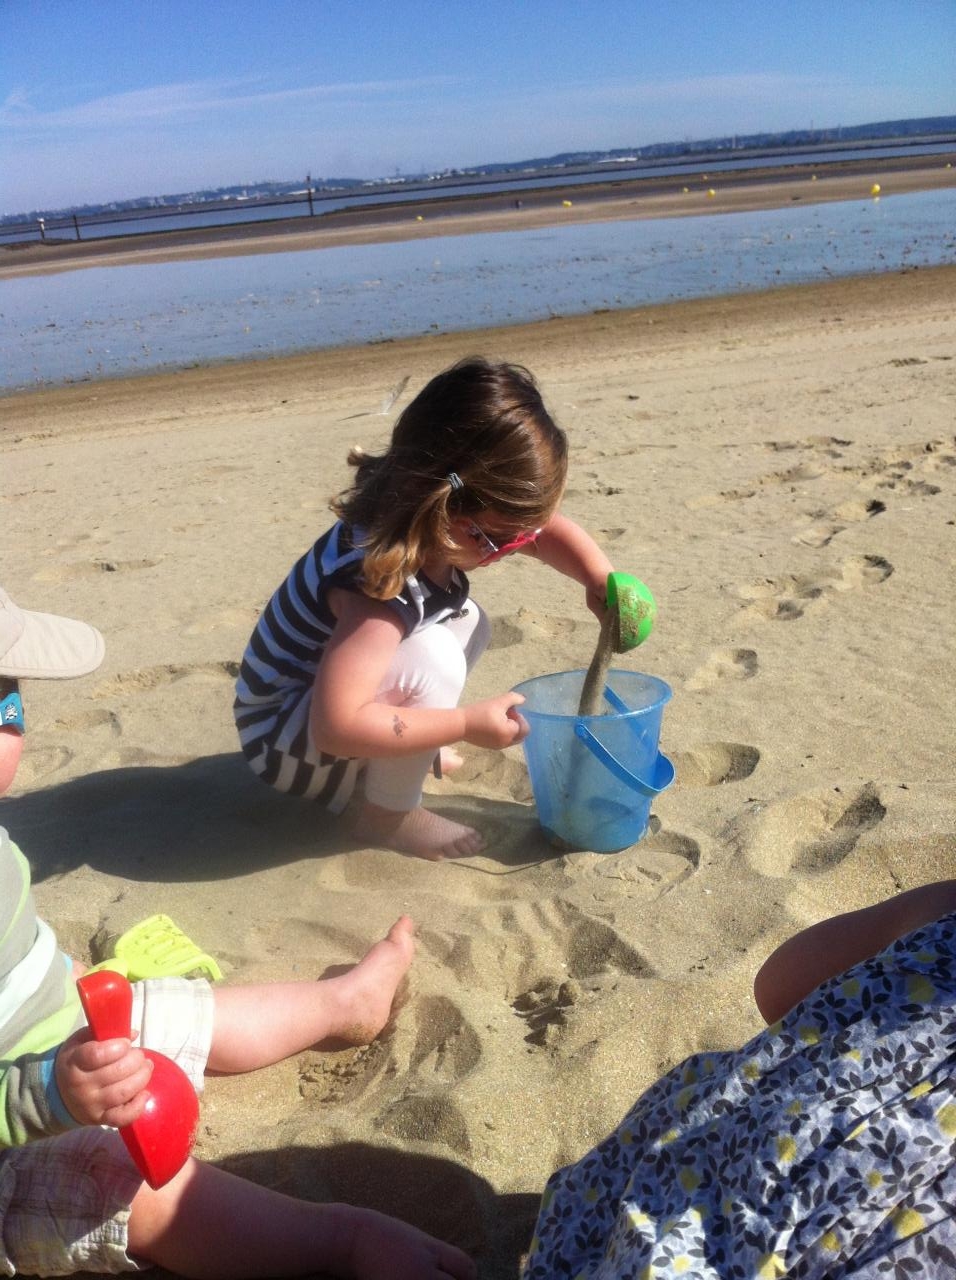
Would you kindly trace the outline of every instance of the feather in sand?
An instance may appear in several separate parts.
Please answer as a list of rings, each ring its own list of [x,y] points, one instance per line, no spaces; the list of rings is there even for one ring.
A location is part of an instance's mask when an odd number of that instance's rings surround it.
[[[410,375],[405,375],[383,399],[380,414],[384,415],[389,412],[401,396],[408,384],[410,379]]]

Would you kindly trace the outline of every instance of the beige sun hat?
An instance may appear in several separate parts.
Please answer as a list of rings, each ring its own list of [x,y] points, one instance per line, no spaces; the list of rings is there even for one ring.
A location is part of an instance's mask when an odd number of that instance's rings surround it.
[[[100,666],[105,653],[105,643],[99,631],[89,624],[56,615],[24,610],[18,607],[4,590],[0,587],[0,675],[19,679],[23,678],[62,679],[86,675]]]

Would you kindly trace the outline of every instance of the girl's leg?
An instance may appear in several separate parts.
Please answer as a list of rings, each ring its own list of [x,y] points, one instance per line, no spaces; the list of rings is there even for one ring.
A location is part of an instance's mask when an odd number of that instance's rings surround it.
[[[422,784],[434,762],[434,751],[418,755],[370,760],[366,768],[365,803],[358,816],[356,833],[360,838],[431,860],[475,854],[484,847],[484,840],[476,830],[443,818],[422,807]],[[395,706],[448,707],[457,705],[469,671],[485,649],[490,637],[490,625],[484,612],[470,599],[462,616],[425,629],[402,642],[379,693],[380,700]],[[448,762],[455,764],[454,752]]]
[[[217,986],[213,988],[214,1010],[212,1037],[207,1063],[208,1070],[231,1073],[250,1071],[286,1058],[330,1037],[358,1045],[370,1043],[386,1026],[397,987],[410,965],[414,954],[413,921],[404,915],[392,927],[386,937],[374,945],[359,963],[343,975],[321,980],[239,986]]]
[[[128,1225],[128,1254],[186,1277],[238,1280],[248,1277],[287,1276],[321,1273],[362,1280],[474,1280],[475,1264],[461,1251],[403,1223],[370,1210],[298,1200],[241,1178],[191,1158],[174,1179],[157,1191],[144,1184],[133,1200]]]

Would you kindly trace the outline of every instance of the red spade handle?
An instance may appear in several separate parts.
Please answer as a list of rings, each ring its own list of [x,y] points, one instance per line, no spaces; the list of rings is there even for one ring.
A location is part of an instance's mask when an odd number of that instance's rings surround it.
[[[177,1064],[160,1053],[145,1049],[144,1053],[153,1065],[153,1073],[148,1086],[145,1110],[139,1118],[119,1131],[128,1150],[149,1185],[157,1189],[170,1180],[184,1164],[194,1143],[199,1121],[198,1099],[189,1079]],[[80,999],[95,1040],[131,1037],[132,986],[124,976],[108,970],[97,970],[82,976],[77,982]]]
[[[94,1038],[99,1041],[115,1038],[131,1038],[132,987],[127,979],[118,973],[108,970],[98,970],[81,976],[77,983],[81,1002]]]

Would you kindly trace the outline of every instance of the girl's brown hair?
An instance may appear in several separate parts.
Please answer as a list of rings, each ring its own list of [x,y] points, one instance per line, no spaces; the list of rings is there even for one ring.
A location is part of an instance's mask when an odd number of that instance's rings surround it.
[[[334,500],[331,508],[353,531],[364,552],[364,590],[372,599],[394,598],[408,577],[418,572],[428,555],[455,552],[451,521],[464,516],[478,522],[489,513],[501,524],[522,531],[542,526],[555,512],[563,492],[567,470],[567,438],[547,412],[533,376],[520,366],[470,356],[434,377],[407,406],[396,423],[387,452],[375,456],[353,447],[347,461],[357,469],[353,485]]]

